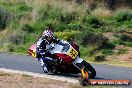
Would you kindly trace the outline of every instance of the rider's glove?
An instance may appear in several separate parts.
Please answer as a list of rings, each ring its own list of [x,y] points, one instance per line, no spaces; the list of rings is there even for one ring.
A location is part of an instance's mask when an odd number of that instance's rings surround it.
[[[57,37],[53,37],[53,43],[54,43],[58,44],[60,41]]]

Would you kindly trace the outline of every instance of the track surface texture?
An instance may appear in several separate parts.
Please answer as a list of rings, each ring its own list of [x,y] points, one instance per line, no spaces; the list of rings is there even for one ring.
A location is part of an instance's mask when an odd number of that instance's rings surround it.
[[[4,68],[9,69],[22,71],[31,72],[36,74],[36,73],[40,74],[44,74],[41,67],[38,62],[37,59],[35,59],[30,56],[22,55],[12,54],[4,53],[0,53],[0,68]],[[94,64],[91,65],[96,69],[97,74],[95,79],[127,79],[132,80],[132,68],[121,67],[117,67],[108,65]],[[57,76],[59,79],[59,77],[63,77],[63,79],[65,78],[69,78],[69,80],[72,79],[70,80],[74,79],[73,81],[79,78],[77,77],[79,76],[73,75],[62,74],[60,75],[54,75]],[[128,86],[123,86],[123,88],[132,88],[132,85]]]

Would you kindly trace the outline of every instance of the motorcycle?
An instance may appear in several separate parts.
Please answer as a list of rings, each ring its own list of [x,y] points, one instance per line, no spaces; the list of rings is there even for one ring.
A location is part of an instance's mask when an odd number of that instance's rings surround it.
[[[58,72],[56,73],[68,73],[77,74],[81,73],[82,75],[82,77],[87,78],[94,78],[96,76],[96,72],[94,68],[87,62],[81,58],[80,57],[79,46],[74,43],[70,43],[66,41],[62,40],[57,44],[51,44],[45,47],[48,47],[48,53],[49,51],[51,55],[48,57],[44,57],[48,59],[44,59],[44,63],[45,61],[46,63],[51,70],[50,72],[54,73]],[[31,46],[28,51],[29,55],[30,55],[35,58],[36,58],[36,46],[35,44]]]

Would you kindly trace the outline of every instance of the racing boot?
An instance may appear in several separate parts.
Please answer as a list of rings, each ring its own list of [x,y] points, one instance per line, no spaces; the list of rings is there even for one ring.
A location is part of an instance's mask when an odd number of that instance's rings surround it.
[[[38,60],[43,69],[44,73],[48,73],[49,71],[49,69],[46,63],[44,63],[44,61],[40,58],[38,58]]]
[[[50,71],[48,67],[44,64],[42,67],[44,72],[44,73],[48,73]]]

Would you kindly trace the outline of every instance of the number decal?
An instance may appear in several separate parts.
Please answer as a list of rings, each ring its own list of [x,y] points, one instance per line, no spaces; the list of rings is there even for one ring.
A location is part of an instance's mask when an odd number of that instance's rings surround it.
[[[77,57],[78,53],[74,48],[70,48],[70,52],[69,50],[68,55],[70,56],[74,59]]]
[[[32,54],[33,57],[36,58],[36,51],[33,51]]]

